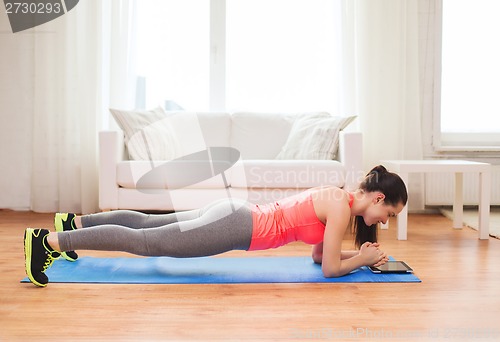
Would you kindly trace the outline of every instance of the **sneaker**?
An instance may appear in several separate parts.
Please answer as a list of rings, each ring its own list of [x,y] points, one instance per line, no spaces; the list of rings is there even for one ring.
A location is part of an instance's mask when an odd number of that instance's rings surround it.
[[[55,259],[59,258],[60,253],[52,249],[46,240],[46,236],[48,235],[49,231],[45,229],[37,229],[27,228],[24,235],[25,266],[26,273],[32,283],[38,286],[45,287],[48,282],[48,278],[44,272],[50,267]]]
[[[75,215],[71,213],[56,213],[54,220],[54,225],[56,232],[70,231],[76,229],[73,225],[73,220]],[[73,251],[67,251],[61,253],[63,258],[69,261],[76,261],[78,258],[78,254]]]

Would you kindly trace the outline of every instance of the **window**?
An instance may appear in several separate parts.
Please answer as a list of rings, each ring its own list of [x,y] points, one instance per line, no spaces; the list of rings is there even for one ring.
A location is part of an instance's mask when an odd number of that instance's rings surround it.
[[[137,72],[143,79],[146,94],[145,107],[152,107],[170,100],[187,110],[206,110],[297,111],[326,111],[337,113],[338,75],[338,41],[340,23],[339,2],[334,0],[151,0],[139,0],[137,4]]]
[[[238,109],[280,111],[280,110],[301,111],[326,110],[332,112],[336,111],[336,98],[338,84],[337,69],[338,62],[336,37],[338,21],[333,2],[328,0],[271,0],[233,0],[226,3],[227,35],[226,106],[229,110]]]
[[[443,4],[442,17],[441,86],[440,111],[440,141],[442,146],[469,146],[500,147],[500,101],[498,101],[500,90],[500,44],[498,44],[500,29],[500,23],[497,18],[500,11],[500,2],[496,0],[445,0]]]
[[[137,101],[147,108],[151,108],[160,105],[168,107],[176,104],[184,108],[196,111],[209,109],[209,2],[205,0],[141,0],[136,2],[136,71],[141,81],[145,97],[144,101]]]

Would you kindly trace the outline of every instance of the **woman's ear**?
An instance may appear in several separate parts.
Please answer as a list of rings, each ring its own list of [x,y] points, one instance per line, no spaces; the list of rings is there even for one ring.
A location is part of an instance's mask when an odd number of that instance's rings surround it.
[[[385,198],[385,195],[383,193],[379,192],[375,197],[375,203],[378,203],[376,204],[383,202]]]

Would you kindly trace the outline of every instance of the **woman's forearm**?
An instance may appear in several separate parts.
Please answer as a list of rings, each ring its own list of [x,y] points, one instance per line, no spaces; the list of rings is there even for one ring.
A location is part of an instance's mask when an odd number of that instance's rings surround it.
[[[359,251],[355,250],[351,250],[347,251],[341,251],[341,260],[344,260],[349,259],[359,254]],[[317,251],[313,250],[313,252],[312,257],[314,262],[318,264],[322,264],[322,260],[323,256],[322,251]]]
[[[322,269],[323,275],[328,278],[335,277],[339,277],[347,274],[353,270],[358,268],[364,265],[364,261],[361,255],[357,255],[340,261],[340,265],[336,267],[331,267],[333,266],[328,267],[323,264]]]
[[[359,254],[359,251],[355,250],[351,250],[347,251],[341,251],[341,260],[343,260],[351,258]]]

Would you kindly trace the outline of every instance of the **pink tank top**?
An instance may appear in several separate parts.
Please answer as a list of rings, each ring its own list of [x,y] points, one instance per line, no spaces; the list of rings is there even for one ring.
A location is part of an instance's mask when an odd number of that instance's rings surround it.
[[[308,244],[316,244],[323,241],[325,226],[318,218],[315,212],[313,204],[312,196],[310,191],[306,191],[297,195],[266,205],[256,205],[252,208],[253,226],[252,240],[248,251],[261,250],[279,247],[294,241],[301,241]],[[353,199],[351,194],[349,205],[352,206]]]

